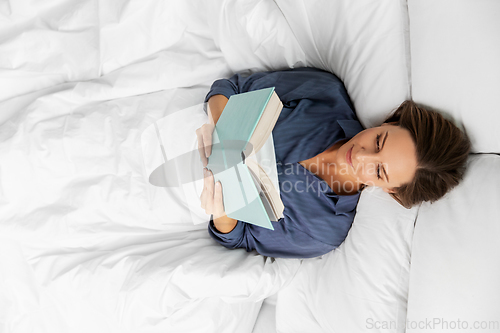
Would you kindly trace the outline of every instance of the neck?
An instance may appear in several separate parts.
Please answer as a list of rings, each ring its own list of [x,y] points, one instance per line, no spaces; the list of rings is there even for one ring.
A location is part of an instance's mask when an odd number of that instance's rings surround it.
[[[322,157],[325,164],[327,163],[334,164],[337,156],[337,153],[339,149],[344,143],[348,141],[347,139],[338,142],[334,144],[328,148],[321,154],[319,155],[324,155]]]

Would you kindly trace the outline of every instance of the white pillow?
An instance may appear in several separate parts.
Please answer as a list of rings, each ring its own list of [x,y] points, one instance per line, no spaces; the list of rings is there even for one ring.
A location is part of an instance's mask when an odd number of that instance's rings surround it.
[[[407,12],[406,1],[364,0],[360,1],[344,0],[322,0],[318,1],[302,0],[276,0],[290,27],[305,53],[307,66],[316,67],[333,72],[342,79],[354,104],[359,119],[365,127],[372,127],[381,123],[391,111],[404,100],[409,98],[409,84],[406,41],[407,25]]]
[[[500,137],[498,133],[498,125],[500,121],[500,60],[500,45],[499,41],[500,23],[500,1],[476,0],[418,0],[409,2],[409,8],[411,28],[411,57],[413,97],[415,101],[435,108],[448,114],[459,122],[463,123],[470,137],[475,152],[500,153]]]
[[[316,67],[335,73],[344,82],[352,100],[361,123],[367,128],[380,124],[392,110],[409,97],[409,92],[406,45],[407,17],[405,1],[365,0],[361,1],[341,0],[332,1],[286,0],[267,1],[253,0],[246,1],[226,0],[210,0],[207,16],[212,35],[230,67],[235,72],[252,72],[302,67]]]
[[[411,243],[418,206],[407,210],[394,201],[388,194],[377,188],[371,188],[364,191],[361,196],[354,222],[345,241],[340,247],[318,259],[305,260],[291,284],[279,292],[277,303],[277,324],[278,332],[371,332],[402,332],[406,318],[406,310]],[[394,326],[386,330],[376,330],[385,324]]]
[[[421,321],[436,319],[432,327],[437,331],[444,330],[446,320],[450,326],[464,329],[456,331],[497,332],[499,328],[500,290],[500,175],[500,156],[487,154],[470,157],[469,167],[462,183],[435,204],[424,203],[419,210],[412,249],[408,310],[409,328],[413,328]],[[474,322],[478,322],[482,329],[472,330]]]
[[[271,1],[251,0],[242,1],[236,0],[207,0],[207,12],[208,24],[210,28],[210,37],[214,39],[215,43],[221,50],[227,63],[234,72],[245,73],[251,73],[264,71],[285,69],[293,67],[305,67],[305,55],[288,24],[275,2]]]

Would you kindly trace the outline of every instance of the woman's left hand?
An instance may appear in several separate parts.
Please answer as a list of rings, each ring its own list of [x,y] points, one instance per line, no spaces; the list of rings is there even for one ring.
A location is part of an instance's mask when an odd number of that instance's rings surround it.
[[[215,219],[226,215],[224,209],[222,195],[222,187],[220,181],[214,184],[214,179],[213,175],[211,171],[204,168],[204,187],[202,193],[200,197],[201,202],[201,206],[205,211],[206,214],[213,214],[213,219]]]
[[[214,178],[212,172],[204,167],[204,187],[200,197],[201,201],[201,206],[207,214],[212,214],[215,228],[222,233],[228,233],[232,231],[237,224],[237,220],[229,217],[225,214],[222,193],[222,186],[220,181],[214,184]]]

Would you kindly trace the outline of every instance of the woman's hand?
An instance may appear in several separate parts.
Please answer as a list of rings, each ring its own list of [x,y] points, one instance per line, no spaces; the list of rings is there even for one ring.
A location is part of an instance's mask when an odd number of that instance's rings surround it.
[[[212,122],[210,122],[205,124],[201,127],[196,130],[197,137],[198,141],[198,148],[203,167],[206,167],[208,163],[208,158],[211,154],[212,146],[212,136],[215,126]]]
[[[223,95],[213,95],[208,101],[208,122],[198,129],[196,131],[197,136],[198,140],[198,148],[203,166],[206,167],[208,163],[208,158],[211,154],[212,144],[212,136],[215,126],[223,111],[229,99]]]
[[[226,215],[224,211],[222,195],[222,187],[220,181],[214,184],[214,179],[213,175],[211,171],[204,168],[204,187],[200,197],[201,202],[201,206],[205,211],[206,214],[213,214],[214,219]]]
[[[212,136],[215,126],[223,111],[229,99],[223,95],[218,95],[211,96],[208,102],[208,107],[207,111],[208,115],[208,122],[198,129],[196,131],[197,136],[198,140],[198,148],[202,163],[205,168],[208,163],[208,158],[211,154],[212,144]]]
[[[222,186],[220,181],[214,184],[214,178],[212,173],[210,170],[204,169],[204,187],[200,198],[201,202],[201,206],[205,211],[206,214],[212,214],[213,218],[214,224],[218,231],[222,233],[227,233],[233,230],[237,223],[237,220],[227,217],[227,216],[224,210],[222,192]]]

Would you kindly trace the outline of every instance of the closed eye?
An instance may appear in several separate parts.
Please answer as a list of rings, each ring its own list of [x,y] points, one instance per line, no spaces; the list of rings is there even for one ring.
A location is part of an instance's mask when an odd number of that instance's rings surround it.
[[[379,134],[377,134],[376,139],[376,150],[377,152],[380,151],[380,141],[381,135]],[[378,165],[377,168],[377,179],[381,179],[380,174],[380,165]]]
[[[384,166],[382,166],[382,170],[385,176],[386,182],[389,182],[389,178]],[[388,131],[386,131],[385,136],[383,140],[381,149],[383,149],[383,148],[388,137]]]
[[[379,134],[377,135],[376,140],[376,144],[377,152],[383,149],[384,146],[388,136],[388,132],[386,130],[385,135],[383,141],[382,140],[382,145],[380,145],[380,141],[381,135]],[[386,182],[389,182],[389,178],[386,171],[384,167],[379,165],[377,168],[377,177],[378,179],[382,179],[382,177],[380,175],[381,171],[380,170],[381,168],[385,176]]]

